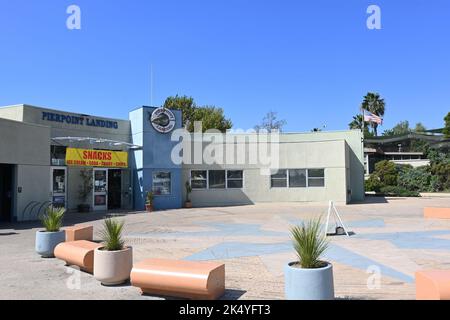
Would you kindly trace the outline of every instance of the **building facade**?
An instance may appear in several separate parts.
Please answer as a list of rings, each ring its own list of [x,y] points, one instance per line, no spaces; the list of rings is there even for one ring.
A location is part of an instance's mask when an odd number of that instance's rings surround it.
[[[154,205],[156,209],[180,209],[186,199],[186,182],[192,186],[191,198],[193,206],[209,206],[242,205],[263,202],[325,202],[331,200],[341,203],[364,200],[364,158],[362,136],[359,130],[337,132],[297,133],[279,134],[276,151],[277,160],[276,171],[270,163],[250,161],[257,150],[263,149],[266,142],[253,139],[250,133],[185,135],[181,138],[174,137],[174,132],[181,128],[181,112],[159,108],[143,107],[131,111],[128,120],[114,119],[74,113],[26,105],[17,105],[0,108],[0,221],[19,221],[36,220],[49,204],[66,207],[70,211],[144,210],[146,193],[151,190],[154,194]],[[195,159],[194,148],[202,155],[211,150],[223,150],[223,159],[229,160],[230,150],[242,160],[236,161],[212,162],[202,157]],[[183,161],[175,160],[176,149]],[[221,134],[224,139],[217,139]]]

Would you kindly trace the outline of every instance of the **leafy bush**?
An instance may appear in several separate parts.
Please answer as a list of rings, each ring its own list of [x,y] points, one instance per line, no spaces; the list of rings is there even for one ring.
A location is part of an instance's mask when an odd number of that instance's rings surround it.
[[[41,217],[41,221],[47,232],[58,232],[62,226],[62,223],[63,217],[65,213],[65,208],[55,208],[51,206],[47,208],[46,213]]]
[[[103,229],[100,234],[103,242],[105,250],[110,251],[116,251],[123,250],[125,243],[122,237],[122,233],[124,224],[124,221],[118,221],[110,218],[110,219],[105,219]]]
[[[375,169],[374,173],[379,179],[379,180],[383,185],[388,186],[392,186],[397,185],[398,172],[395,163],[392,162],[387,160],[383,160],[375,164]]]
[[[295,250],[297,254],[301,268],[311,269],[314,268],[320,268],[324,266],[324,262],[320,260],[321,255],[327,250],[329,242],[326,237],[321,231],[321,218],[316,220],[310,220],[307,224],[303,223],[302,226],[296,226],[291,231]]]
[[[366,191],[370,191],[379,192],[380,190],[384,185],[379,179],[377,175],[372,174],[365,182],[365,189]]]
[[[420,167],[414,168],[411,166],[406,166],[404,165],[399,167],[398,182],[398,186],[406,189],[415,191],[424,192],[432,191],[430,186],[432,177],[429,166]]]
[[[152,205],[153,203],[154,195],[152,191],[148,191],[150,192],[147,192],[146,197],[146,204],[148,205]]]
[[[443,163],[439,163],[432,165],[430,170],[433,177],[432,182],[433,180],[432,186],[434,190],[432,191],[442,191],[449,190],[450,188],[450,162],[441,162]]]
[[[398,186],[385,186],[380,189],[380,193],[381,193],[386,196],[401,197],[418,197],[420,196],[419,192],[415,191],[408,190],[402,187]]]

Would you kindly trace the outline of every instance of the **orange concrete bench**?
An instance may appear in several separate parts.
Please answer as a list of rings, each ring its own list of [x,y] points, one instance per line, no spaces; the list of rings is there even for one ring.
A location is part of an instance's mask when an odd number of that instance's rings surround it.
[[[444,219],[450,219],[450,208],[443,208],[431,207],[427,207],[425,208],[424,209],[424,214],[425,218]]]
[[[66,233],[66,242],[76,241],[83,240],[92,241],[93,239],[93,226],[87,225],[76,225],[74,226],[70,226],[65,229]]]
[[[416,300],[450,300],[450,270],[426,270],[416,272],[415,276],[416,280]]]
[[[93,272],[94,258],[94,250],[102,246],[102,244],[97,243],[84,240],[79,241],[65,242],[60,244],[55,247],[54,253],[55,257],[62,260],[66,262],[67,265],[74,265],[80,267],[81,270],[91,273]]]
[[[214,300],[219,298],[225,293],[225,265],[211,262],[197,262],[176,260],[158,259],[147,259],[134,265],[130,275],[131,285],[141,288],[142,293],[193,299],[208,300]]]

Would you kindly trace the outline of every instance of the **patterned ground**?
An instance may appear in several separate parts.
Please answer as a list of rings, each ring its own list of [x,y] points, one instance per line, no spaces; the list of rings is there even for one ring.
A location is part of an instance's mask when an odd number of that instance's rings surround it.
[[[236,207],[171,210],[162,212],[130,214],[123,217],[126,221],[126,241],[133,246],[135,261],[154,257],[193,260],[214,260],[226,263],[226,282],[228,290],[225,299],[280,299],[284,297],[283,269],[287,262],[295,260],[289,233],[290,226],[320,215],[325,218],[327,206],[279,203]],[[424,206],[450,206],[450,198],[385,199],[381,198],[368,198],[366,203],[338,207],[345,224],[352,233],[351,237],[341,236],[331,237],[331,245],[325,256],[326,260],[333,262],[336,297],[346,299],[415,299],[414,271],[431,268],[450,269],[450,220],[424,220],[422,212]],[[41,259],[34,252],[34,236],[37,225],[0,226],[0,298],[25,299],[49,298],[54,299],[152,299],[153,297],[140,296],[137,290],[127,285],[114,288],[101,287],[89,274],[81,274],[81,286],[73,290],[68,288],[69,271],[62,262],[54,259]],[[102,215],[92,213],[88,216],[71,215],[66,222],[70,223],[91,220],[97,232],[100,228]],[[336,227],[333,219],[329,230]]]

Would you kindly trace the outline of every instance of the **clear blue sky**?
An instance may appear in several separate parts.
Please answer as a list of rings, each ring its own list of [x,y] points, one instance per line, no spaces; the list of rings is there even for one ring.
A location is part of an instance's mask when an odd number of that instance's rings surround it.
[[[154,105],[161,105],[167,96],[178,94],[193,96],[198,104],[211,104],[222,107],[237,128],[248,129],[256,125],[267,111],[273,110],[289,122],[284,131],[306,131],[324,124],[331,130],[344,129],[357,112],[363,96],[367,91],[378,91],[387,101],[384,130],[405,118],[414,124],[421,120],[428,128],[443,127],[443,116],[450,110],[450,0],[289,0],[158,0],[57,0],[0,0],[0,105],[24,103],[83,113],[122,118],[128,118],[128,111],[138,106],[150,104],[150,64],[154,67]],[[382,11],[382,30],[367,30],[366,25],[366,10],[369,4],[378,4]],[[66,29],[66,8],[71,4],[80,5],[82,12],[82,30]]]

